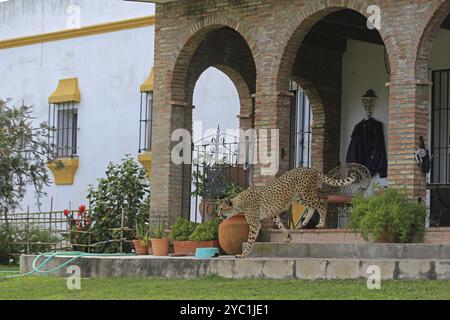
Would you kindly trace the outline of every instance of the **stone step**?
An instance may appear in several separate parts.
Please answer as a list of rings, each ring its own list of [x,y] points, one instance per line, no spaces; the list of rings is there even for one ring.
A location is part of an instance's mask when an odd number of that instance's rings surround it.
[[[374,270],[378,270],[382,280],[416,280],[420,279],[439,280],[450,280],[450,260],[399,260],[341,259],[324,259],[266,258],[258,258],[236,259],[232,257],[222,257],[211,259],[198,259],[190,257],[177,258],[146,256],[142,257],[134,256],[128,256],[116,257],[84,257],[75,261],[70,265],[76,265],[80,267],[82,277],[92,278],[119,277],[153,277],[176,278],[195,278],[213,275],[231,279],[253,278],[264,279],[342,280],[349,279],[367,279]],[[21,257],[21,273],[32,271],[32,263],[36,256],[25,255]],[[57,267],[67,261],[71,257],[55,257],[42,271]],[[67,267],[52,274],[61,277],[67,277]]]
[[[316,258],[321,259],[325,258],[342,259],[417,259],[421,260],[426,259],[437,259],[450,260],[450,245],[416,244],[386,244],[364,243],[357,243],[353,244],[345,243],[326,244],[322,243],[279,243],[262,242],[254,244],[250,257],[268,257],[291,258]]]

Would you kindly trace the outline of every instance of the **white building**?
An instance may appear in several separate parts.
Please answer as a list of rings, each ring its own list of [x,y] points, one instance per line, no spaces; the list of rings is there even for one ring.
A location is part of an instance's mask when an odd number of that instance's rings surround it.
[[[120,0],[8,0],[0,3],[0,99],[11,99],[10,105],[19,105],[23,102],[34,107],[36,123],[49,120],[49,99],[62,79],[77,79],[81,100],[73,104],[78,119],[75,157],[78,163],[72,182],[62,185],[52,184],[47,190],[48,197],[41,199],[41,211],[49,211],[53,197],[53,210],[73,209],[86,202],[86,191],[89,184],[96,184],[97,179],[103,176],[108,162],[118,162],[127,154],[137,158],[139,147],[139,131],[141,86],[148,78],[153,65],[154,49],[154,5]],[[217,127],[217,120],[225,116],[229,121],[221,124],[233,128],[238,126],[237,116],[239,108],[236,90],[231,82],[221,73],[212,69],[204,73],[199,81],[196,93],[196,119],[211,120],[203,124],[204,128]],[[39,211],[34,193],[30,190],[18,211],[25,211],[29,207],[31,212]],[[228,110],[221,112],[211,112],[210,104],[215,104],[215,110]],[[72,131],[68,130],[68,138],[72,141]]]

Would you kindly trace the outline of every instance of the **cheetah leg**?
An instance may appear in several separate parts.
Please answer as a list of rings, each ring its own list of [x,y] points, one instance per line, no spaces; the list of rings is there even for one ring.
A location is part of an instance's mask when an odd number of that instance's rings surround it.
[[[317,209],[320,215],[320,219],[319,224],[315,227],[322,230],[325,226],[327,215],[327,211],[325,206],[321,203],[319,203]]]
[[[303,223],[302,222],[302,227],[306,227],[312,218],[315,212],[315,209],[308,207],[308,213]]]
[[[283,224],[279,216],[275,216],[273,219],[273,221],[281,231],[283,234],[285,239],[285,243],[289,243],[292,241],[292,237],[288,231]]]
[[[317,210],[320,216],[320,220],[317,226],[315,227],[320,229],[325,227],[326,217],[327,212],[326,211],[326,207],[318,200],[314,200],[316,201],[307,202],[305,203],[308,208],[308,215],[303,224],[303,227],[307,225],[311,219],[315,211]]]
[[[250,225],[250,230],[249,234],[248,241],[244,250],[242,254],[241,255],[237,255],[236,258],[246,258],[251,251],[253,245],[256,240],[257,237],[262,226],[259,220],[258,220],[255,225]]]

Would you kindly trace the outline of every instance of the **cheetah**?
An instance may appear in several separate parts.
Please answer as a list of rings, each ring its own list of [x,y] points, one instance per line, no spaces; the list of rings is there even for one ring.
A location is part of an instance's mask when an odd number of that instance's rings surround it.
[[[320,221],[316,228],[322,228],[325,226],[326,212],[326,206],[319,200],[318,193],[318,188],[321,182],[337,187],[350,185],[356,181],[356,175],[352,172],[348,178],[341,180],[332,179],[312,168],[297,168],[286,173],[273,181],[265,187],[260,188],[252,187],[244,191],[236,197],[232,199],[226,199],[221,202],[218,207],[219,214],[244,214],[250,229],[247,245],[242,254],[237,256],[237,258],[244,258],[248,256],[261,228],[261,220],[267,218],[271,218],[284,235],[286,244],[292,241],[292,237],[283,225],[279,215],[288,210],[294,201],[301,202],[308,210],[307,215],[302,225],[303,227],[307,225],[317,209],[320,216]]]

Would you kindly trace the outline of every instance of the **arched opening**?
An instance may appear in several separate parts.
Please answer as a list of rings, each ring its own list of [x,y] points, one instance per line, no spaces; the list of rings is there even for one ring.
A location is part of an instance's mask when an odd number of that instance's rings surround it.
[[[252,96],[255,92],[256,82],[256,68],[252,52],[243,36],[228,26],[214,26],[196,33],[182,51],[173,73],[171,97],[177,104],[185,106],[179,118],[178,126],[189,130],[193,136],[193,163],[181,165],[180,174],[183,178],[182,189],[182,215],[196,221],[207,220],[217,201],[224,194],[223,190],[231,184],[237,184],[243,188],[249,185],[250,168],[239,162],[238,154],[242,148],[239,138],[239,129],[245,130],[253,128],[254,103]],[[209,181],[207,169],[211,177],[220,171],[226,181],[219,183]],[[201,214],[196,213],[202,207]]]
[[[287,90],[290,82],[295,81],[304,91],[309,98],[312,112],[312,132],[311,165],[326,173],[338,165],[346,163],[359,163],[365,165],[371,172],[373,177],[372,182],[387,186],[387,147],[389,103],[390,61],[388,51],[381,35],[375,28],[369,28],[367,17],[355,10],[344,8],[328,8],[312,15],[304,20],[293,34],[285,49],[278,76],[278,90]],[[374,111],[369,113],[364,108],[362,98],[371,89],[377,97]],[[329,217],[328,227],[344,226],[340,224],[337,217]],[[297,153],[295,147],[291,151],[290,158]]]
[[[428,224],[433,227],[450,227],[450,221],[450,107],[450,1],[446,1],[435,12],[423,34],[418,52],[417,63],[417,78],[431,84],[431,89],[425,94],[417,96],[424,100],[417,103],[428,106],[428,121],[429,133],[428,146],[432,156],[430,170],[427,178],[429,193],[428,204],[430,208],[430,214]]]

